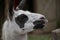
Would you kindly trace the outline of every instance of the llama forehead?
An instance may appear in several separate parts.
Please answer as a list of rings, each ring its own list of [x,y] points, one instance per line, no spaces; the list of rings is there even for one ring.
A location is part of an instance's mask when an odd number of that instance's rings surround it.
[[[12,17],[16,17],[22,14],[24,11],[20,10],[16,11],[14,11],[14,16]]]
[[[40,20],[41,17],[44,17],[45,19],[45,16],[41,14],[33,13],[29,13],[31,14],[26,14],[30,20]]]
[[[29,19],[32,19],[37,20],[41,18],[42,17],[46,17],[44,15],[36,13],[32,13],[28,11],[18,10],[19,11],[15,11],[14,17],[17,17],[22,14],[26,15]]]

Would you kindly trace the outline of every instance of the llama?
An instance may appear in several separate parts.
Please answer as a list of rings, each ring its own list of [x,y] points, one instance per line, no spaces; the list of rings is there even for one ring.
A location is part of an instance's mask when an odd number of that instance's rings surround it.
[[[3,25],[2,32],[2,40],[27,40],[28,36],[27,37],[27,33],[33,31],[35,29],[42,29],[48,21],[44,15],[36,13],[33,13],[28,11],[20,10],[19,7],[18,5],[16,9],[18,10],[13,10],[12,8],[13,11],[9,14],[14,13],[11,15],[13,15],[11,20],[8,14],[7,18],[9,19],[5,20],[5,21]]]

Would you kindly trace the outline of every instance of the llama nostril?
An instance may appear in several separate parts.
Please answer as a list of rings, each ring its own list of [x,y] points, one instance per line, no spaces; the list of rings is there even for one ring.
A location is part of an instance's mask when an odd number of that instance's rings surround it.
[[[42,19],[46,19],[43,17],[39,18]]]

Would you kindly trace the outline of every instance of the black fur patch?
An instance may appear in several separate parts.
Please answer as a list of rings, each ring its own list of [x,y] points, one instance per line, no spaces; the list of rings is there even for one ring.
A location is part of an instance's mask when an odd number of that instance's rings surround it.
[[[33,22],[35,26],[34,25],[34,29],[40,29],[44,27],[43,23],[44,24],[46,23],[42,20],[38,21],[38,20],[34,22]]]
[[[19,15],[19,16],[15,18],[16,23],[18,24],[20,28],[23,28],[25,23],[27,22],[28,18],[25,14],[23,14]]]

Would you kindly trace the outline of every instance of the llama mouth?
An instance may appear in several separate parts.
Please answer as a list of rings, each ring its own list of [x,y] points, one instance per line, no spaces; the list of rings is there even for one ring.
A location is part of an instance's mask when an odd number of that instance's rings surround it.
[[[34,26],[34,29],[41,29],[46,25],[44,24],[38,24]]]

